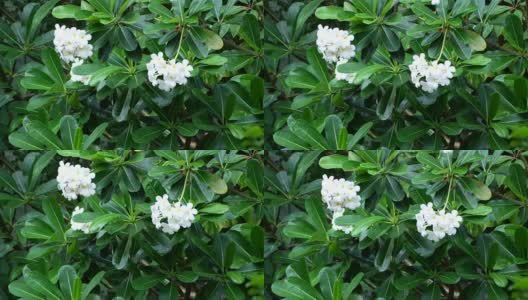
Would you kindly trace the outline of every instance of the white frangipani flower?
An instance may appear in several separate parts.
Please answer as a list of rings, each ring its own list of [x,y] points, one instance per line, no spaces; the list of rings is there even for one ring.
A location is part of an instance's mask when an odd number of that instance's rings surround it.
[[[324,59],[330,63],[335,63],[341,60],[347,60],[355,56],[355,46],[350,43],[355,39],[353,35],[344,30],[340,30],[339,28],[330,28],[327,26],[318,25],[317,40],[318,51],[322,54]]]
[[[90,225],[91,227],[91,222],[85,223],[75,222],[73,219],[74,216],[78,214],[80,214],[84,212],[84,208],[81,208],[77,206],[72,213],[70,222],[72,231],[73,230],[79,230],[87,234],[89,233]]]
[[[456,70],[451,64],[451,62],[447,61],[443,63],[439,63],[436,61],[428,62],[425,56],[422,52],[420,55],[414,55],[412,64],[408,66],[411,73],[411,80],[416,87],[430,93],[434,92],[439,86],[445,86],[449,85],[451,79]]]
[[[341,60],[337,62],[335,70],[335,78],[338,80],[344,80],[351,84],[354,82],[356,75],[356,73],[342,73],[338,71],[337,67],[342,64],[346,63],[348,61],[342,60]]]
[[[91,182],[94,177],[95,179],[95,174],[88,168],[81,167],[80,165],[72,165],[69,163],[64,163],[62,160],[58,169],[58,174],[56,179],[58,184],[58,189],[62,191],[63,196],[68,200],[75,200],[79,196],[89,197],[95,194],[96,184]]]
[[[190,227],[195,218],[195,216],[198,212],[193,207],[192,203],[185,204],[180,202],[170,203],[167,194],[156,197],[156,202],[151,207],[151,215],[152,221],[156,228],[161,230],[166,233],[172,234],[180,230],[180,228],[186,228]]]
[[[433,5],[439,5],[441,0],[432,0],[431,3]]]
[[[71,77],[71,81],[77,82],[81,82],[85,85],[88,85],[89,82],[91,77],[90,75],[85,76],[81,75],[77,75],[73,73],[73,70],[74,68],[83,64],[83,60],[79,59],[76,59],[73,63],[71,67],[70,73]]]
[[[158,54],[151,54],[151,61],[147,63],[148,77],[153,86],[158,86],[162,90],[169,91],[177,85],[185,85],[192,72],[193,68],[186,59],[180,62],[176,63],[175,59],[167,61],[163,58],[163,53],[159,52]]]
[[[77,59],[85,60],[91,56],[93,47],[88,43],[91,39],[91,35],[84,30],[79,30],[74,27],[70,28],[56,24],[54,34],[54,40],[53,42],[56,50],[59,54],[62,60],[68,63],[73,62]]]
[[[328,209],[334,211],[342,211],[346,208],[353,210],[360,206],[361,197],[358,193],[360,189],[354,182],[343,179],[336,179],[332,176],[323,175],[322,186],[321,192],[323,201],[327,204]]]
[[[345,209],[353,210],[360,206],[361,197],[358,194],[360,187],[354,184],[354,182],[343,179],[336,179],[332,176],[328,177],[325,173],[323,176],[321,193],[322,199],[326,204],[328,209],[332,211],[332,229],[336,231],[342,231],[347,234],[351,234],[353,227],[351,226],[340,226],[335,223],[336,219],[344,215]]]
[[[447,214],[444,209],[437,212],[433,209],[433,205],[430,201],[427,205],[423,204],[420,206],[421,210],[416,216],[417,225],[417,229],[423,237],[436,242],[448,235],[455,235],[458,227],[459,228],[462,221],[462,217],[458,215],[458,211],[454,210]]]

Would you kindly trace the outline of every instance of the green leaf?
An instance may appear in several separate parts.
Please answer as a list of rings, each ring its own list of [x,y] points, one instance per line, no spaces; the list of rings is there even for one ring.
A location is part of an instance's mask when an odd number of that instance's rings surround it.
[[[96,274],[96,275],[92,277],[88,284],[84,286],[82,291],[81,298],[82,299],[86,299],[94,288],[99,284],[105,273],[104,271],[101,271]]]
[[[17,297],[19,297],[23,299],[32,300],[46,300],[47,298],[38,292],[32,287],[28,284],[21,280],[17,280],[19,281],[14,281],[9,284],[8,288],[10,293]]]
[[[45,65],[49,71],[52,77],[53,81],[54,81],[63,85],[65,81],[65,77],[63,69],[58,54],[53,49],[49,48],[42,49],[42,60]]]
[[[105,131],[108,125],[108,123],[102,123],[98,125],[92,132],[83,142],[83,149],[88,149],[90,145],[98,139]]]
[[[464,185],[464,187],[473,193],[478,199],[483,200],[488,200],[490,199],[492,194],[491,193],[490,189],[484,184],[483,183],[472,178],[463,178],[459,181]]]
[[[314,46],[307,51],[307,59],[311,68],[319,81],[326,85],[327,85],[330,80],[330,78],[327,65],[325,61],[323,60],[322,56]]]
[[[285,281],[275,281],[272,285],[272,292],[279,296],[287,299],[302,300],[323,300],[322,296],[312,287],[307,283],[296,277],[292,277]]]
[[[373,122],[368,122],[364,124],[363,124],[349,140],[347,144],[347,149],[352,149],[362,138],[366,136],[371,128],[374,124]]]
[[[63,144],[55,134],[49,129],[48,129],[46,125],[38,121],[32,121],[28,126],[29,132],[28,132],[31,137],[37,140],[47,146],[52,150],[60,150],[64,148]]]
[[[30,21],[31,21],[31,27],[30,31],[32,37],[33,36],[41,24],[42,22],[59,0],[51,0],[42,4],[37,10]]]
[[[305,208],[307,213],[315,227],[319,230],[326,232],[330,227],[328,224],[322,203],[319,199],[313,198],[309,198],[305,200]]]
[[[151,274],[147,275],[143,275],[132,280],[132,287],[136,290],[147,290],[153,288],[165,278],[165,276],[161,274]]]
[[[344,163],[349,162],[348,157],[342,155],[336,154],[332,154],[334,155],[330,155],[322,157],[319,162],[319,166],[324,169],[338,169],[342,168]]]
[[[404,276],[399,277],[394,281],[394,285],[398,290],[402,290],[413,289],[417,287],[421,284],[424,284],[428,278],[427,274],[422,273],[418,273],[416,274],[407,274]]]
[[[54,157],[55,155],[55,151],[47,151],[40,155],[33,165],[32,167],[31,176],[29,182],[29,190],[33,190],[33,189],[37,182],[37,180],[42,172],[48,165]]]
[[[516,196],[524,200],[528,200],[528,190],[526,182],[526,174],[523,168],[518,164],[512,164],[509,169],[509,175],[506,179],[505,183],[512,191]]]
[[[486,48],[486,41],[477,33],[469,30],[464,32],[469,42],[469,45],[473,51],[484,51]]]
[[[208,56],[208,57],[204,59],[199,61],[200,64],[216,66],[221,66],[227,63],[228,59],[225,57],[215,54],[211,55]]]
[[[62,300],[64,299],[58,288],[56,287],[44,276],[34,272],[32,272],[27,276],[26,280],[29,285],[38,292],[46,296],[47,299],[58,300]]]
[[[43,72],[39,71],[31,70],[30,72],[26,73],[26,75],[20,82],[21,86],[27,89],[32,90],[41,90],[48,91],[54,84],[53,79]]]
[[[8,137],[10,144],[23,150],[41,150],[45,148],[38,140],[33,138],[26,133],[18,132],[13,132]]]
[[[295,167],[295,171],[293,175],[293,185],[296,189],[301,184],[304,178],[304,176],[308,170],[313,164],[317,159],[321,153],[321,151],[308,151],[307,153],[306,151],[298,161]]]
[[[329,20],[337,20],[340,18],[337,16],[345,10],[341,7],[337,6],[324,6],[322,7],[318,7],[316,11],[315,10],[315,15],[318,19]]]
[[[221,85],[216,85],[213,90],[213,101],[212,106],[215,112],[221,120],[225,123],[229,120],[234,110],[234,106],[235,102],[234,99],[234,95],[228,93],[228,88]]]
[[[34,219],[26,221],[24,228],[21,231],[22,236],[28,239],[35,239],[48,240],[53,236],[55,232],[53,228],[40,219],[34,218]]]
[[[418,152],[417,156],[416,154],[416,159],[421,163],[428,166],[432,167],[434,169],[444,169],[444,168],[437,159],[436,159],[426,152]]]
[[[380,30],[381,32],[381,41],[390,52],[394,52],[398,50],[400,48],[401,44],[400,39],[396,33],[390,27],[386,26],[381,26]]]
[[[394,244],[394,239],[390,239],[390,241],[380,241],[380,247],[377,253],[374,261],[375,265],[379,272],[383,272],[387,270],[389,267],[390,263],[392,260]]]
[[[66,299],[70,299],[75,300],[80,299],[80,294],[74,294],[75,286],[75,282],[77,275],[75,270],[72,266],[68,265],[63,265],[59,270],[59,285]]]
[[[356,222],[353,226],[353,230],[351,234],[354,236],[356,236],[362,232],[366,230],[371,226],[375,224],[386,220],[386,218],[381,216],[371,216],[362,219]]]
[[[209,204],[203,208],[200,208],[199,211],[200,213],[217,214],[223,214],[229,210],[229,206],[226,205],[221,203],[211,203]]]
[[[242,38],[249,46],[258,51],[262,46],[262,40],[260,37],[260,29],[261,27],[257,19],[253,14],[248,13],[244,15],[240,29],[239,33]]]
[[[159,0],[153,0],[148,4],[148,8],[152,13],[157,14],[163,17],[168,19],[172,19],[174,17],[173,16],[170,10],[161,4]]]
[[[20,193],[19,192],[17,185],[15,181],[11,175],[8,171],[4,169],[0,169],[0,186],[2,186],[16,193]]]
[[[291,115],[288,119],[288,125],[291,131],[295,134],[302,140],[307,142],[316,149],[322,149],[320,150],[328,149],[328,144],[320,133],[308,123],[306,121],[294,119]]]
[[[56,200],[52,198],[47,199],[43,200],[42,205],[43,210],[50,224],[57,231],[61,233],[61,236],[64,236],[66,230],[66,226],[64,223],[64,219],[60,208]]]
[[[412,143],[417,139],[426,134],[429,129],[429,126],[421,125],[410,125],[412,126],[407,126],[397,131],[397,137],[399,141],[406,143]]]
[[[307,3],[302,7],[297,16],[294,29],[293,39],[296,41],[303,31],[305,24],[308,19],[314,15],[314,13],[318,7],[323,1],[324,0],[312,0]]]
[[[60,128],[61,138],[64,144],[66,149],[76,150],[75,145],[76,134],[78,127],[76,119],[72,116],[68,115],[66,115],[61,118],[60,124]]]
[[[85,11],[82,10],[79,6],[75,5],[61,5],[63,6],[58,6],[52,9],[52,16],[58,19],[64,19],[69,18],[76,19],[81,16],[84,11],[85,15],[86,13],[91,14],[91,12]]]
[[[336,272],[332,269],[328,267],[323,267],[319,273],[320,275],[320,287],[322,294],[325,298],[326,299],[335,299],[336,295],[334,293],[334,285],[337,279]]]
[[[195,173],[197,177],[198,178],[208,186],[214,193],[219,194],[223,194],[227,193],[228,188],[224,180],[218,176],[204,171],[198,171]]]
[[[520,19],[514,14],[509,14],[506,18],[505,22],[505,26],[503,30],[503,35],[510,45],[517,49],[522,51],[525,45],[523,37],[523,25]]]
[[[135,37],[131,30],[127,27],[123,26],[118,26],[117,32],[117,36],[120,43],[123,48],[128,51],[132,51],[136,49],[137,47],[137,42]]]
[[[248,187],[257,195],[263,195],[264,178],[263,175],[263,168],[258,160],[252,159],[247,161],[247,166],[246,175]]]
[[[339,149],[339,138],[341,130],[343,127],[342,121],[341,120],[338,116],[334,115],[330,115],[326,117],[325,122],[325,135],[329,145],[329,149],[333,149],[335,150]]]
[[[142,144],[146,144],[150,143],[162,135],[162,134],[165,130],[165,128],[161,126],[147,126],[134,130],[132,133],[132,139],[137,143]]]
[[[470,215],[481,216],[485,216],[489,214],[493,211],[491,207],[483,205],[479,205],[479,206],[473,209],[465,210],[464,209],[463,214]]]
[[[279,145],[287,148],[291,150],[310,150],[310,148],[305,142],[305,141],[300,138],[296,135],[288,131],[284,130],[283,131],[279,131],[274,134],[273,136],[273,140]]]
[[[296,220],[288,222],[288,224],[284,227],[283,231],[282,231],[284,235],[290,238],[294,238],[309,239],[313,236],[313,234],[316,230],[316,229],[312,224],[307,222],[306,220],[300,219],[296,219]]]

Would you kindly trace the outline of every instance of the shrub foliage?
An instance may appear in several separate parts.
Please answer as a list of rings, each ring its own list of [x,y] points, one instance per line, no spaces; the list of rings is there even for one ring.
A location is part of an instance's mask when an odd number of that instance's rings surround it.
[[[441,0],[439,5],[431,5],[431,1],[409,0],[403,1],[381,0],[329,1],[317,0],[304,2],[270,1],[264,24],[265,44],[269,61],[266,79],[272,86],[265,100],[269,148],[285,148],[298,150],[321,149],[348,150],[362,145],[370,149],[382,147],[405,149],[504,149],[526,146],[527,135],[528,83],[526,72],[528,66],[526,33],[528,28],[527,7],[523,1]],[[354,35],[355,56],[337,68],[340,73],[355,74],[354,84],[335,79],[336,64],[328,64],[316,49],[317,28],[319,24],[340,28]],[[449,85],[430,93],[415,87],[411,80],[409,68],[414,56],[423,52],[430,61],[450,61],[457,69]]]
[[[270,152],[265,170],[267,209],[266,220],[271,232],[266,244],[265,275],[268,291],[281,298],[294,299],[520,299],[526,298],[527,252],[528,231],[525,225],[528,219],[526,182],[527,154],[519,152],[458,151],[444,153],[379,150],[325,153],[318,151],[294,152]],[[353,226],[349,234],[333,229],[331,213],[321,199],[321,179],[323,174],[354,181],[361,187],[361,206],[353,211],[346,209],[345,215],[335,221],[338,226]],[[417,231],[415,216],[421,205],[429,202],[439,209],[446,205],[448,211],[457,210],[464,219],[454,235],[433,242],[423,237]]]
[[[64,152],[15,152],[0,170],[0,298],[6,299],[8,294],[25,299],[208,299],[262,299],[264,279],[262,269],[264,232],[260,224],[263,200],[263,180],[260,154],[256,152],[192,151],[171,152],[167,151],[144,152],[122,151],[89,152],[68,151]],[[151,219],[151,207],[156,197],[167,193],[172,201],[180,200],[193,205],[199,212],[190,228],[182,228],[172,235],[155,228]],[[95,174],[96,194],[70,201],[65,199],[57,188],[57,168],[61,160],[79,164],[90,168]],[[71,222],[89,223],[89,234],[70,228]],[[84,207],[84,212],[71,217],[75,206]]]
[[[264,82],[258,75],[262,65],[262,46],[259,22],[261,1],[166,1],[158,0],[150,1],[106,0],[66,1],[50,0],[29,4],[6,16],[0,26],[0,60],[2,81],[0,103],[3,147],[13,147],[28,150],[51,149],[83,150],[97,147],[107,149],[253,149],[261,147],[263,142],[262,109]],[[147,78],[146,64],[151,60],[150,55],[163,52],[166,58],[187,59],[194,69],[188,83],[166,92],[152,85]],[[53,49],[54,23],[84,30],[92,36],[93,55],[80,66],[75,67],[62,61]],[[70,71],[79,76],[90,76],[87,85],[70,80]]]

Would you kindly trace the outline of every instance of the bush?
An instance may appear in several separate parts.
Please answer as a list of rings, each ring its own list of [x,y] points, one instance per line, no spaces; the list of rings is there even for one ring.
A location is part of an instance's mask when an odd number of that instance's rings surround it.
[[[14,152],[2,159],[0,174],[0,299],[10,299],[14,296],[25,299],[185,299],[217,299],[223,296],[229,299],[263,299],[263,229],[259,225],[262,212],[263,183],[260,153],[254,152],[201,151],[159,152],[109,151],[89,152],[69,151],[56,153],[50,152]],[[192,203],[197,211],[194,221],[172,234],[155,227],[151,209],[157,197],[167,193],[171,202]],[[95,173],[96,190],[85,189],[78,199],[69,200],[60,192],[61,186],[71,192],[77,185],[73,180],[79,177],[78,173],[62,173],[57,177],[59,161],[77,163]],[[69,180],[69,187],[64,185],[64,180]]]
[[[267,4],[269,12],[265,18],[265,48],[269,49],[266,81],[270,81],[273,87],[265,102],[269,148],[285,148],[298,150],[319,149],[345,150],[363,147],[373,149],[382,147],[408,149],[510,149],[527,145],[528,82],[526,72],[528,66],[526,32],[528,28],[527,5],[521,1],[443,0],[437,6],[426,0],[386,1],[327,1],[318,0],[305,2],[272,1]],[[411,80],[410,66],[414,56],[424,52],[427,61],[443,63],[449,60],[456,69],[454,76],[447,84],[431,92],[416,87]],[[354,36],[355,57],[345,56],[339,63],[326,61],[316,43],[319,24],[343,30]],[[331,40],[339,40],[331,34],[325,37]],[[437,76],[447,73],[443,70]]]
[[[0,113],[2,148],[13,147],[28,150],[51,149],[180,149],[260,149],[263,143],[262,104],[265,83],[258,75],[262,65],[259,17],[262,3],[257,1],[230,1],[226,5],[219,1],[147,1],[108,0],[68,1],[49,0],[28,4],[15,10],[13,1],[9,7],[16,11],[6,15],[0,25],[0,61],[2,81],[0,88]],[[151,59],[151,54],[163,53],[165,59],[174,58],[178,63],[186,59],[193,68],[187,83],[180,82],[167,92],[149,81],[147,74],[147,64]],[[92,36],[87,43],[93,46],[93,54],[75,56],[85,61],[76,63],[64,58],[53,41],[59,34],[53,30],[55,24],[79,28]]]
[[[288,299],[524,299],[528,294],[526,285],[528,249],[527,245],[528,231],[525,225],[528,220],[526,178],[527,154],[519,152],[457,151],[453,152],[412,152],[381,150],[325,153],[319,151],[295,152],[271,152],[265,174],[268,208],[266,219],[274,239],[268,241],[265,264],[265,276],[267,285],[276,296]],[[460,227],[435,242],[419,234],[415,215],[421,210],[420,206],[430,202],[438,209],[457,210],[462,219]],[[336,216],[321,195],[321,179],[324,174],[349,180],[360,186],[361,205],[353,210],[348,208]],[[323,187],[329,188],[328,183],[323,182]],[[331,184],[330,188],[340,188]]]

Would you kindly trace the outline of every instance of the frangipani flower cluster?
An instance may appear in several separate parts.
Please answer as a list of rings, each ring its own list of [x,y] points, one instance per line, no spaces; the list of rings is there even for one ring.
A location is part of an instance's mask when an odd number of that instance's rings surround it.
[[[177,85],[185,85],[187,82],[187,78],[189,78],[193,69],[188,60],[184,60],[181,62],[176,63],[175,58],[167,62],[163,57],[163,53],[159,52],[158,54],[151,54],[151,61],[147,64],[148,76],[149,80],[154,86],[158,86],[162,90],[169,91]]]
[[[68,63],[74,62],[78,59],[84,60],[91,57],[93,47],[88,43],[91,39],[91,35],[87,34],[85,30],[79,30],[74,27],[70,28],[56,24],[54,34],[54,40],[53,42],[56,50],[59,54],[62,60]]]
[[[462,221],[462,217],[458,215],[458,211],[454,210],[447,214],[444,209],[439,211],[435,211],[431,202],[430,201],[427,205],[423,204],[420,206],[421,210],[417,215],[416,213],[417,229],[421,235],[432,241],[438,241],[448,235],[455,235],[458,227],[459,228]]]
[[[337,70],[337,66],[346,62],[351,58],[355,56],[355,46],[350,43],[354,40],[354,36],[346,31],[338,28],[330,28],[327,26],[318,25],[317,38],[316,43],[318,47],[318,51],[322,54],[324,59],[329,63],[336,63],[335,74],[337,80],[344,80],[351,84],[355,78],[355,74],[350,74],[342,73]]]
[[[341,60],[345,61],[355,56],[355,46],[350,43],[354,40],[354,36],[350,34],[346,31],[338,28],[330,28],[327,26],[318,25],[317,40],[318,51],[322,54],[324,59],[329,63],[336,63]]]
[[[65,163],[61,160],[58,170],[58,174],[56,179],[58,184],[58,189],[62,191],[63,196],[68,200],[76,200],[80,196],[88,197],[94,195],[96,187],[95,183],[92,183],[92,179],[95,178],[95,174],[88,168],[81,167],[80,165],[72,165],[69,163]]]
[[[343,179],[336,179],[332,176],[328,177],[325,173],[323,176],[321,193],[323,201],[326,203],[328,209],[330,209],[333,213],[332,223],[334,230],[340,230],[349,233],[352,231],[352,226],[340,226],[335,224],[335,220],[343,215],[346,208],[353,210],[360,206],[361,198],[358,193],[360,189],[354,182]]]
[[[360,187],[356,185],[353,181],[348,181],[342,178],[340,179],[336,179],[332,176],[323,175],[322,186],[321,192],[323,200],[327,205],[330,210],[334,211],[343,210],[346,208],[353,210],[360,206],[360,202],[361,198],[358,194]]]
[[[451,79],[456,70],[451,64],[451,62],[447,61],[443,63],[439,63],[436,61],[428,62],[424,54],[422,54],[413,56],[413,61],[409,68],[411,72],[411,80],[417,88],[421,88],[425,91],[430,93],[435,91],[440,86],[445,86],[449,85]]]
[[[156,202],[151,207],[151,215],[152,221],[156,228],[161,230],[166,233],[173,234],[181,229],[190,227],[195,218],[195,216],[198,212],[193,207],[192,203],[185,204],[180,202],[170,203],[167,194],[156,197]]]
[[[88,43],[91,39],[91,35],[87,34],[85,30],[81,30],[74,28],[68,28],[65,26],[60,26],[56,23],[54,34],[54,45],[62,60],[68,63],[72,63],[70,71],[71,80],[75,82],[81,82],[86,86],[90,80],[90,76],[84,76],[73,74],[73,68],[82,65],[85,59],[91,57],[93,47]]]
[[[89,229],[91,225],[91,222],[85,223],[75,222],[73,219],[74,216],[78,214],[80,214],[84,212],[84,208],[81,208],[77,206],[72,213],[70,222],[72,231],[73,230],[79,230],[87,234],[89,233]]]

